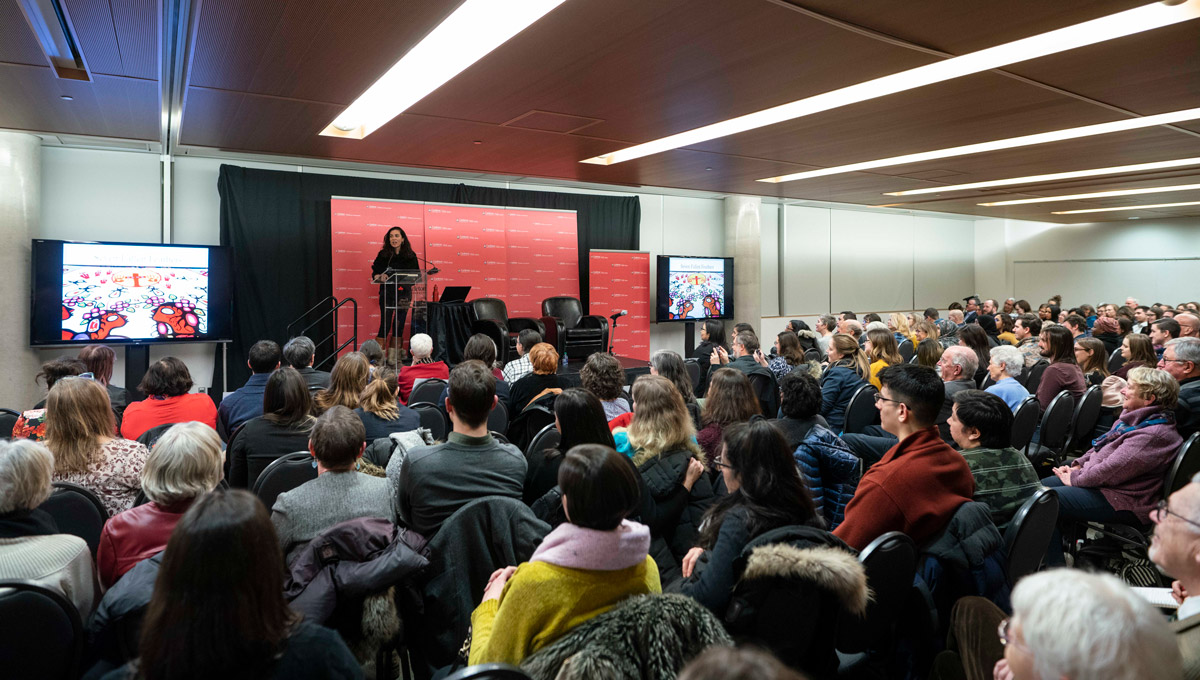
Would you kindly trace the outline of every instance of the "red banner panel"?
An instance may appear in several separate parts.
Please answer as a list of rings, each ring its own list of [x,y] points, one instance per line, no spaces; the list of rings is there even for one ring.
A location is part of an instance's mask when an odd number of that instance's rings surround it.
[[[425,204],[426,256],[431,265],[439,268],[441,272],[431,279],[430,286],[437,285],[439,293],[449,286],[472,286],[469,298],[490,297],[505,299],[508,293],[508,273],[506,257],[505,211],[499,208],[459,205]]]
[[[650,356],[649,342],[650,328],[650,294],[649,253],[641,252],[604,250],[589,252],[590,272],[590,313],[607,317],[626,309],[629,314],[618,319],[613,338],[613,351],[616,355],[648,361]]]
[[[506,303],[510,317],[541,317],[541,300],[549,297],[562,296],[579,297],[577,227],[575,213],[524,209],[508,209],[506,225],[510,284]]]

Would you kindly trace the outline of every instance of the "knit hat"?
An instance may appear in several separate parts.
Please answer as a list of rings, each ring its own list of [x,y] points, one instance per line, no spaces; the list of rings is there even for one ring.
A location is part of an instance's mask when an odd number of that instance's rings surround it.
[[[1119,324],[1116,319],[1105,317],[1098,317],[1094,323],[1093,329],[1093,333],[1120,334]]]

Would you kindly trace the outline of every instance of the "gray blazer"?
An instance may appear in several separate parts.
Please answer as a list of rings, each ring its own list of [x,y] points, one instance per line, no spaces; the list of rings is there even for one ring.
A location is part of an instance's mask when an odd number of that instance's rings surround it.
[[[397,522],[387,480],[352,471],[348,472],[326,472],[294,489],[279,495],[272,509],[271,518],[277,532],[279,543],[289,563],[295,551],[327,529],[344,521],[362,517],[378,517]]]

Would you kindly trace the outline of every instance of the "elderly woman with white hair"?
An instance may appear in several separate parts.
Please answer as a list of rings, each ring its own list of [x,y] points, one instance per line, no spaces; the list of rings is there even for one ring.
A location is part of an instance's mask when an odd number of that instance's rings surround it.
[[[97,553],[98,575],[102,588],[108,589],[137,563],[163,550],[175,526],[196,499],[215,488],[222,478],[224,457],[219,437],[212,428],[197,421],[172,425],[159,439],[150,453],[141,475],[141,487],[150,502],[122,512],[109,519],[102,532]]]
[[[988,371],[993,384],[987,387],[985,391],[999,396],[1009,407],[1015,413],[1017,409],[1030,395],[1028,391],[1017,379],[1024,369],[1024,354],[1015,347],[1008,345],[1001,345],[990,350],[990,361],[988,367]]]
[[[92,560],[88,546],[82,538],[61,533],[53,517],[38,508],[52,493],[51,481],[54,470],[54,457],[44,445],[27,440],[0,441],[0,579],[16,579],[29,580],[58,591],[74,604],[84,621],[89,617],[96,599]]]
[[[429,335],[422,333],[413,334],[410,340],[410,350],[412,357],[412,364],[401,368],[398,378],[401,402],[407,403],[417,380],[436,379],[449,380],[449,368],[444,362],[432,359],[433,347],[433,341]]]

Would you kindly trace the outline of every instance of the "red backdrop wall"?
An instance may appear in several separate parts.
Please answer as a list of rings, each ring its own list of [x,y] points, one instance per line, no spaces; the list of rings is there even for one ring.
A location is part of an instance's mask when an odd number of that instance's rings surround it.
[[[622,310],[628,310],[628,315],[618,319],[613,342],[613,354],[644,360],[649,360],[649,338],[650,316],[649,293],[650,280],[649,269],[649,254],[645,252],[594,250],[589,252],[590,272],[590,314],[608,316]]]

